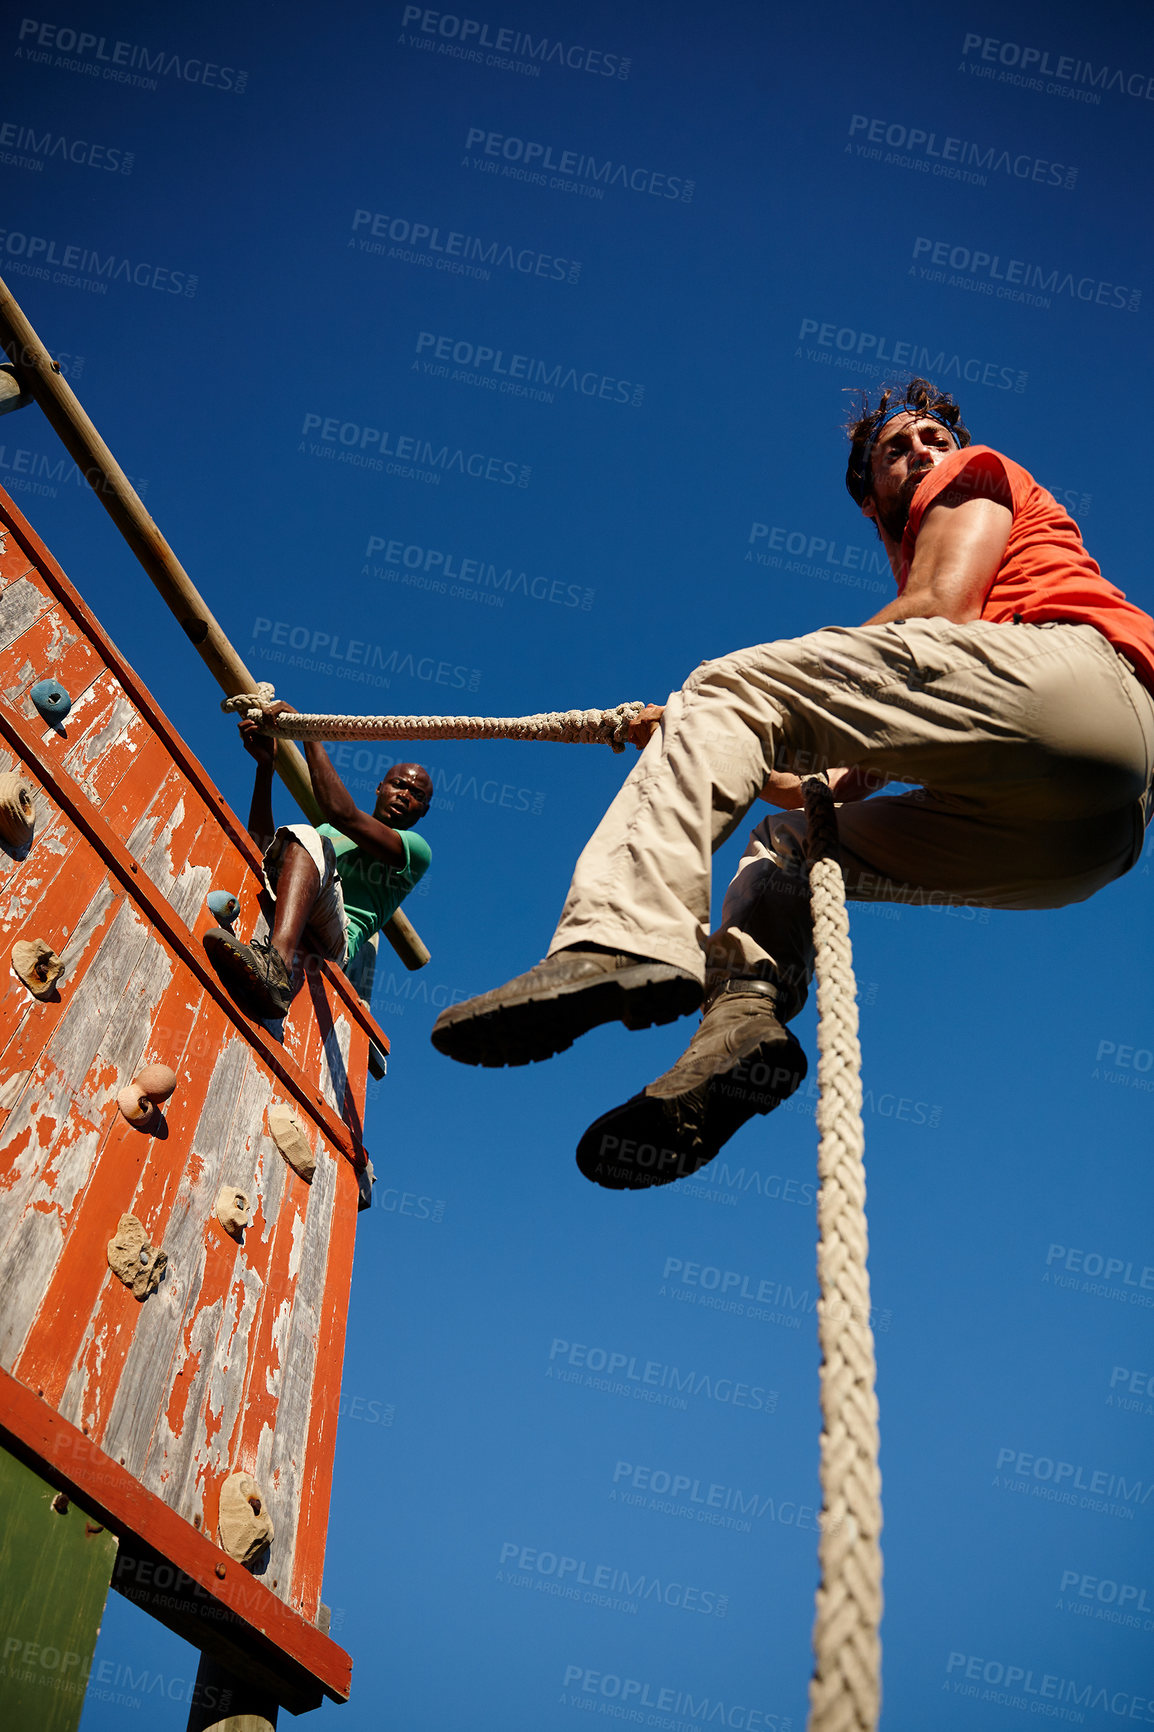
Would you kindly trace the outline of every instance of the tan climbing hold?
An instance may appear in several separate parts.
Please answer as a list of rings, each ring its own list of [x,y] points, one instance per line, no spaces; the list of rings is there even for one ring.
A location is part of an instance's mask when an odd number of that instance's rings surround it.
[[[227,1477],[221,1486],[218,1529],[221,1547],[233,1559],[243,1564],[251,1563],[272,1543],[275,1531],[263,1493],[253,1476],[238,1470]]]
[[[249,1224],[251,1211],[250,1200],[244,1191],[235,1186],[223,1185],[218,1191],[214,1207],[214,1215],[225,1231],[238,1240],[242,1240],[245,1227]]]
[[[149,1125],[157,1112],[158,1103],[168,1099],[177,1086],[177,1075],[171,1068],[161,1063],[145,1065],[130,1084],[118,1091],[117,1104],[123,1116],[131,1123],[139,1128]]]
[[[64,965],[50,945],[42,939],[17,940],[11,949],[12,968],[36,998],[45,999],[52,995],[56,981],[64,974]]]
[[[120,1219],[115,1237],[108,1243],[107,1252],[109,1267],[119,1280],[129,1287],[139,1301],[157,1290],[167,1264],[167,1254],[163,1251],[150,1245],[145,1227],[134,1215],[124,1214]]]
[[[31,785],[15,772],[0,773],[0,837],[11,848],[22,849],[28,846],[33,838],[36,813]]]
[[[290,1107],[283,1103],[277,1103],[268,1109],[268,1124],[270,1133],[287,1162],[305,1181],[311,1181],[316,1165],[316,1158],[300,1120]]]
[[[131,1084],[118,1091],[116,1099],[118,1108],[125,1119],[139,1128],[151,1122],[156,1111],[155,1105],[151,1099],[139,1089],[136,1084]]]
[[[155,1062],[144,1066],[133,1079],[133,1086],[155,1103],[168,1099],[177,1087],[178,1078],[175,1072],[168,1066],[162,1063]]]

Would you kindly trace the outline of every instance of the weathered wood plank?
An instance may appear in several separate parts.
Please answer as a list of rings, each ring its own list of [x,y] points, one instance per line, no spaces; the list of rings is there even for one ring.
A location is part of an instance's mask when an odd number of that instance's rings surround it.
[[[113,1396],[127,1344],[122,1328],[110,1327],[110,1339],[100,1341],[99,1373],[92,1382],[93,1401],[85,1402],[93,1365],[81,1352],[85,1338],[99,1339],[104,1322],[102,1299],[107,1283],[104,1249],[118,1219],[133,1200],[134,1174],[140,1174],[138,1193],[146,1199],[146,1223],[153,1234],[162,1233],[176,1190],[180,1164],[172,1159],[185,1125],[194,1123],[225,1026],[215,1007],[165,944],[157,940],[128,983],[125,997],[128,1010],[115,1014],[99,1050],[100,1062],[114,1068],[113,1089],[125,1085],[147,1061],[170,1063],[180,1079],[176,1097],[166,1111],[165,1138],[148,1135],[126,1124],[115,1110],[106,1112],[106,1136],[91,1180],[68,1223],[66,1253],[58,1263],[16,1369],[24,1380],[43,1388],[46,1400],[61,1401],[73,1369],[77,1370],[67,1415],[96,1435]],[[135,1007],[154,1002],[153,980],[168,972],[149,1025],[144,1027]],[[185,868],[182,877],[199,893],[215,862]],[[210,830],[210,837],[223,852],[231,848],[226,838]],[[210,1034],[209,1024],[214,1014],[219,1019]]]
[[[66,1228],[80,1194],[89,1181],[115,1091],[116,1071],[100,1062],[99,1045],[146,946],[158,956],[161,968],[153,978],[152,996],[128,1007],[131,1014],[148,1021],[170,972],[169,959],[130,906],[125,905],[100,948],[100,967],[88,969],[76,986],[52,1042],[37,1067],[38,1089],[27,1091],[5,1127],[5,1142],[11,1142],[17,1160],[9,1175],[9,1208],[0,1249],[0,1362],[10,1369],[22,1346],[63,1247]]]
[[[275,1426],[263,1430],[258,1448],[256,1477],[266,1490],[277,1532],[265,1579],[282,1598],[291,1593],[294,1604],[298,1603],[294,1580],[294,1560],[298,1528],[302,1523],[302,1501],[306,1480],[306,1464],[310,1440],[312,1398],[333,1212],[337,1188],[336,1158],[319,1137],[315,1146],[317,1165],[309,1190],[294,1298],[283,1329],[279,1376],[279,1395]]]
[[[133,1336],[103,1436],[103,1448],[158,1494],[164,1497],[163,1474],[146,1479],[145,1470],[154,1433],[167,1410],[176,1378],[184,1374],[190,1351],[188,1335],[194,1324],[205,1264],[204,1224],[221,1181],[220,1174],[230,1146],[249,1051],[243,1041],[236,1037],[229,1039],[213,1069],[201,1114],[188,1144],[188,1155],[173,1208],[162,1237],[172,1274],[146,1304],[138,1308]]]
[[[205,1253],[199,1300],[201,1311],[189,1336],[190,1351],[183,1388],[175,1388],[154,1434],[145,1469],[149,1482],[163,1482],[165,1500],[189,1519],[206,1511],[206,1486],[219,1483],[236,1464],[231,1455],[247,1376],[254,1321],[263,1298],[270,1249],[250,1226],[243,1248],[231,1241],[214,1219],[201,1222]],[[267,1074],[251,1053],[238,1086],[231,1139],[212,1184],[230,1183],[246,1190],[259,1212],[256,1146],[262,1136],[262,1120],[271,1085]],[[211,1329],[205,1326],[205,1312],[211,1312]]]
[[[166,1109],[167,1137],[147,1136],[111,1116],[108,1144],[81,1211],[70,1232],[69,1257],[58,1278],[65,1287],[73,1282],[71,1249],[74,1240],[83,1246],[89,1262],[88,1282],[99,1277],[95,1290],[89,1285],[76,1327],[63,1333],[59,1366],[41,1370],[48,1378],[68,1376],[60,1397],[62,1412],[100,1439],[133,1338],[125,1328],[121,1289],[108,1278],[100,1252],[121,1212],[130,1207],[146,1225],[155,1243],[164,1244],[168,1221],[188,1158],[188,1133],[202,1111],[228,1027],[216,1004],[178,962],[172,983],[159,1004],[144,1046],[125,1068],[134,1072],[145,1059],[170,1063],[180,1077],[179,1089]]]
[[[314,1619],[321,1600],[328,1510],[336,1448],[339,1401],[358,1211],[358,1179],[346,1162],[337,1163],[337,1191],[327,1249],[327,1261],[317,1336],[316,1361],[310,1405],[310,1431],[304,1475],[301,1484],[301,1508],[309,1513],[298,1529],[293,1574],[293,1602],[307,1619]]]
[[[101,946],[99,969],[89,969],[69,997],[54,1036],[36,1068],[40,1089],[27,1091],[5,1125],[3,1140],[17,1161],[7,1174],[13,1215],[0,1232],[0,1361],[9,1368],[22,1348],[37,1307],[49,1283],[77,1197],[90,1178],[102,1126],[121,1078],[126,1053],[139,1054],[174,966],[171,954],[141,921],[135,909],[125,906]],[[180,816],[180,801],[142,856],[149,878],[166,884],[175,900],[200,901],[207,887],[208,868],[186,867],[179,880],[173,880],[169,847],[171,829]],[[145,949],[146,963],[134,990],[128,990]],[[127,993],[111,1036],[107,1032],[122,995]],[[152,825],[141,821],[141,841]]]
[[[21,577],[0,590],[0,651],[6,651],[23,636],[50,605],[48,597],[28,577]]]

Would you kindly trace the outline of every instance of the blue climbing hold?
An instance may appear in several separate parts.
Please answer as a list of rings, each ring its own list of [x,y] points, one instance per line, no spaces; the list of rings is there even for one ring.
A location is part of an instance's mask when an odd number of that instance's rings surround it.
[[[240,900],[233,894],[223,890],[211,890],[206,899],[209,908],[220,926],[230,930],[240,911]]]
[[[54,724],[62,722],[71,710],[72,700],[63,686],[57,681],[50,679],[44,679],[37,682],[31,687],[30,696],[34,705],[44,720]]]

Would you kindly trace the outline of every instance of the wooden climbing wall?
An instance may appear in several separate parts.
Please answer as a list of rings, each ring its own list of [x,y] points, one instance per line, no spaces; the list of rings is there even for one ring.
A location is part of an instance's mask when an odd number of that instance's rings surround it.
[[[274,1673],[280,1655],[293,1682],[282,1695],[291,1707],[348,1692],[349,1659],[317,1629],[355,1221],[367,1183],[360,1127],[370,1042],[388,1048],[343,975],[327,964],[307,979],[284,1026],[255,1024],[235,1006],[208,964],[200,939],[214,922],[204,900],[211,887],[240,895],[239,935],[249,937],[258,921],[259,858],[241,824],[5,494],[0,493],[0,770],[20,773],[33,788],[37,827],[27,856],[0,847],[0,1429],[25,1457],[106,1513],[122,1547],[115,1583],[145,1604],[158,1567],[179,1585],[150,1609],[199,1642],[198,1623],[240,1652],[249,1633]],[[255,1574],[225,1556],[217,1543],[219,1486],[238,1469],[259,1481],[276,1536]],[[106,1248],[123,1213],[136,1216],[169,1260],[159,1290],[141,1301],[109,1271]],[[135,1128],[117,1110],[116,1093],[152,1060],[172,1066],[180,1081],[152,1131]],[[54,997],[38,1001],[10,968],[11,945],[21,938],[45,939],[66,965]],[[279,1101],[296,1112],[317,1160],[311,1183],[289,1167],[268,1132],[266,1114]],[[217,1189],[227,1183],[249,1194],[252,1220],[239,1244],[213,1216]],[[47,726],[27,694],[42,677],[62,683],[73,703],[61,726]]]

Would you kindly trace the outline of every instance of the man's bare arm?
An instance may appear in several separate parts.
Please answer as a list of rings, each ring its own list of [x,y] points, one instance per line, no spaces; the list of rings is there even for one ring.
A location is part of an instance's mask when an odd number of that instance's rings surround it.
[[[272,788],[277,746],[275,738],[259,733],[258,724],[245,720],[240,723],[240,732],[243,744],[256,763],[254,786],[247,827],[249,834],[263,854],[274,836],[276,826],[272,806]]]
[[[913,618],[943,618],[962,625],[977,620],[1003,559],[1013,518],[1009,507],[991,499],[968,496],[960,500],[948,492],[929,506],[919,528],[908,578],[903,592],[864,624],[890,624]]]
[[[315,798],[325,822],[340,830],[368,854],[389,866],[405,865],[408,856],[398,832],[358,807],[332,763],[324,746],[318,741],[307,739],[302,742]],[[278,699],[268,707],[267,714],[296,714],[295,707]]]

